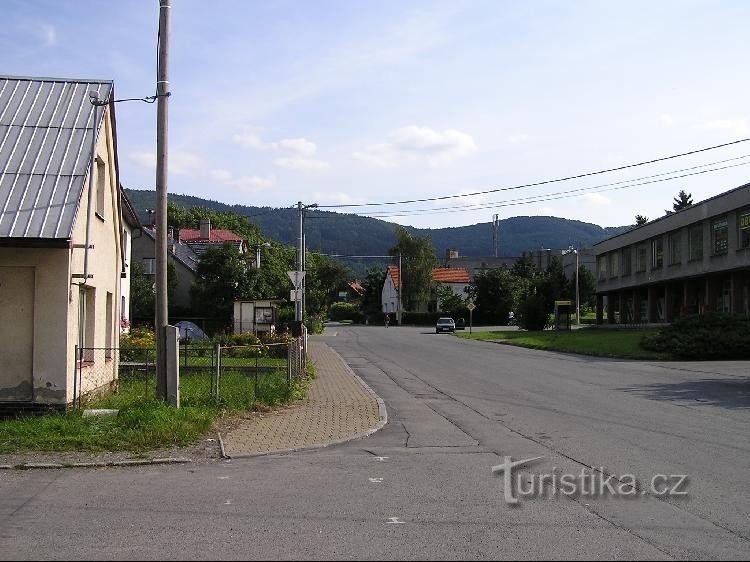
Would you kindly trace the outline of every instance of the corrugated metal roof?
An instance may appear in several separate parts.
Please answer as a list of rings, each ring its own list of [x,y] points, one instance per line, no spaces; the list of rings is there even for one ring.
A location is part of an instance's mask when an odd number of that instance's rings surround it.
[[[110,81],[44,78],[28,78],[0,76],[0,238],[25,238],[66,239],[71,237],[78,206],[91,157],[92,134],[100,129],[104,107],[96,108],[96,130],[94,125],[95,107],[89,102],[89,91],[96,90],[100,99],[110,99],[114,84]]]

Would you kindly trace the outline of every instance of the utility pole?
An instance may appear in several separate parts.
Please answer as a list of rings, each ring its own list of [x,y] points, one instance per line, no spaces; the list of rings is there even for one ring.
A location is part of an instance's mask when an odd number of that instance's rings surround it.
[[[402,320],[402,255],[399,251],[399,258],[398,291],[398,304],[397,321],[399,326],[401,326]]]
[[[576,325],[581,326],[581,294],[578,289],[578,279],[580,276],[579,274],[580,272],[578,268],[578,248],[576,248]]]
[[[499,239],[498,235],[499,219],[499,215],[494,213],[493,218],[493,243],[494,257],[498,258],[498,251]]]
[[[168,323],[167,268],[167,190],[168,168],[168,102],[170,93],[169,86],[169,57],[171,0],[159,0],[159,33],[156,93],[157,97],[157,118],[156,213],[156,285],[155,306],[157,393],[157,397],[167,401],[166,328]]]
[[[298,247],[296,268],[297,272],[302,271],[303,257],[303,205],[301,201],[297,204],[298,214]],[[301,300],[295,300],[295,321],[302,321],[302,304]],[[301,282],[299,287],[295,287],[295,289],[301,289]]]

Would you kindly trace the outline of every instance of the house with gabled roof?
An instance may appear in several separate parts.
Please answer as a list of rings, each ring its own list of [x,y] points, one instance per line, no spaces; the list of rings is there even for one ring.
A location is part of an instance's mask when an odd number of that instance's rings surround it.
[[[197,229],[183,228],[179,229],[178,240],[181,242],[187,244],[192,248],[194,252],[200,256],[208,249],[214,247],[221,247],[226,244],[230,244],[237,247],[239,253],[244,254],[248,253],[248,242],[240,235],[230,230],[212,228],[210,219],[205,219],[200,221],[200,227]]]
[[[64,407],[80,395],[108,387],[118,378],[117,362],[113,348],[117,346],[121,319],[121,280],[126,268],[123,241],[122,193],[119,182],[114,105],[114,86],[112,81],[0,76],[0,319],[0,410]]]
[[[469,284],[471,280],[467,270],[463,268],[459,268],[437,267],[432,270],[432,279],[435,284],[446,286],[451,288],[454,293],[462,297],[466,297],[465,289]],[[398,267],[391,265],[387,267],[385,280],[381,295],[382,309],[383,313],[396,313],[401,305],[399,295],[399,282],[400,272]],[[436,308],[436,303],[431,303],[430,308]]]

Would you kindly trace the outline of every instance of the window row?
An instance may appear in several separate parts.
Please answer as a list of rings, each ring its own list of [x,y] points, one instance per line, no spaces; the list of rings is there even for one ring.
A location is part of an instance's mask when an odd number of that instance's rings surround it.
[[[667,266],[678,265],[683,262],[683,250],[687,251],[688,262],[704,259],[704,231],[703,224],[697,224],[684,229],[675,231],[640,244],[600,256],[597,263],[598,279],[603,280],[614,277],[631,275],[635,264],[635,273],[643,273],[650,269],[662,269],[665,261],[665,237]],[[729,222],[727,216],[712,220],[709,225],[711,256],[728,254],[729,248]],[[750,209],[738,212],[738,249],[750,249]],[[683,246],[683,236],[687,236],[686,247]]]

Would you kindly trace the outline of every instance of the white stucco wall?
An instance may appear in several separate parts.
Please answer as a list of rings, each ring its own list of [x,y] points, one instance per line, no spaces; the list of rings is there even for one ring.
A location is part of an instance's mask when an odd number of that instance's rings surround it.
[[[394,312],[398,310],[399,300],[398,295],[398,291],[390,274],[387,274],[381,294],[382,312]]]

